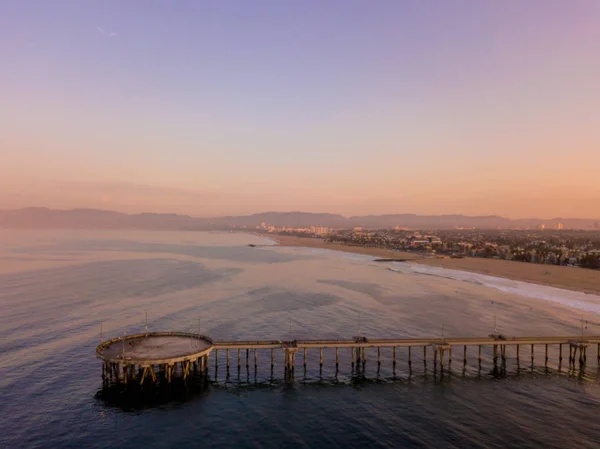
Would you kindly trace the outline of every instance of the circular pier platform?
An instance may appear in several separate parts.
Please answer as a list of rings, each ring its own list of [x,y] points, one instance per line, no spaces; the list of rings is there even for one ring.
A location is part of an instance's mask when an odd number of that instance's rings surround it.
[[[150,332],[119,337],[101,343],[96,349],[96,356],[104,361],[103,374],[108,373],[112,379],[113,373],[118,381],[122,370],[122,379],[126,383],[128,379],[137,378],[142,384],[147,376],[155,381],[155,366],[165,374],[166,379],[170,381],[179,363],[184,379],[192,374],[193,367],[199,365],[203,372],[207,364],[209,355],[213,348],[213,341],[208,337],[192,333],[178,332]],[[139,375],[135,375],[137,366]]]

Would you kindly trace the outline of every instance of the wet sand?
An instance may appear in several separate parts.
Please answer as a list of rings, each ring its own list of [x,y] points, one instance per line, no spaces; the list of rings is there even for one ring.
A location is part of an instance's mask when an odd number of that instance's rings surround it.
[[[600,294],[600,271],[580,268],[537,264],[494,259],[474,258],[469,257],[461,259],[440,259],[433,257],[425,257],[409,252],[325,243],[323,239],[276,235],[278,236],[268,236],[282,246],[319,248],[374,256],[380,258],[386,258],[401,259],[406,261],[444,268],[465,271],[555,287],[589,293]]]
[[[345,252],[375,256],[379,258],[400,259],[404,261],[423,259],[423,256],[408,252],[377,248],[371,248],[330,243],[325,243],[323,239],[317,238],[308,238],[289,236],[269,235],[268,238],[277,242],[279,246],[320,248]]]

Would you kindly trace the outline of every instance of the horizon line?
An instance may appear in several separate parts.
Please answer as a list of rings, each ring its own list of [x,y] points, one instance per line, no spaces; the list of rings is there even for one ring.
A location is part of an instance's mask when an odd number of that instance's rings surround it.
[[[8,209],[0,209],[0,212],[12,212],[35,209],[61,212],[84,211],[90,211],[116,213],[131,216],[148,214],[178,216],[199,219],[219,219],[231,217],[250,217],[255,215],[268,214],[289,214],[328,215],[337,216],[346,219],[350,219],[360,217],[382,217],[399,215],[421,217],[450,217],[457,216],[471,218],[498,218],[513,221],[540,220],[581,220],[600,221],[600,217],[596,218],[568,217],[562,217],[542,218],[538,217],[510,218],[505,216],[493,214],[487,215],[468,215],[459,213],[447,214],[433,214],[397,213],[366,214],[360,215],[347,215],[329,212],[309,212],[296,210],[286,211],[277,211],[273,210],[244,214],[234,215],[234,214],[210,216],[198,216],[180,213],[158,212],[147,211],[143,212],[132,213],[109,209],[89,208],[70,208],[66,209],[52,208],[45,206],[29,206],[25,207]]]

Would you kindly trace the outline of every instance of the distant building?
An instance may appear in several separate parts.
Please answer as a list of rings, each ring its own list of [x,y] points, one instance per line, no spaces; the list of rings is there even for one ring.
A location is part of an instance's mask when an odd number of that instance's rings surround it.
[[[594,229],[600,229],[600,224],[597,220],[595,223],[594,221]]]
[[[545,228],[545,224],[540,224],[538,228],[541,230],[544,230]]]
[[[430,248],[431,246],[431,242],[428,241],[430,240],[413,240],[410,245],[413,248]]]
[[[311,231],[313,234],[322,236],[327,235],[330,233],[330,229],[328,227],[322,226],[312,226],[311,229]]]
[[[563,225],[562,223],[558,223],[556,226],[557,231],[558,230],[562,230],[563,229]]]

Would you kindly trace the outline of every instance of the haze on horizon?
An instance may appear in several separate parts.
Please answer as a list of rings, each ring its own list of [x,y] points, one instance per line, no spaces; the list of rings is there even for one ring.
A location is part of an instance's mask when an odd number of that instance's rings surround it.
[[[39,205],[54,208],[98,208],[129,212],[171,212],[200,216],[240,215],[270,210],[324,212],[354,215],[390,213],[496,215],[510,217],[600,217],[600,2],[546,0],[487,2],[472,0],[441,1],[315,2],[177,1],[17,1],[0,4],[0,210]]]

